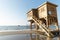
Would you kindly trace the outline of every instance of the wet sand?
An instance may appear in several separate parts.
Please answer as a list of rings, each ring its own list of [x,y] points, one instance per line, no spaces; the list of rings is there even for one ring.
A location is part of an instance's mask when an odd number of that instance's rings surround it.
[[[21,34],[19,35],[10,35],[0,36],[0,40],[29,40],[29,37],[25,34]]]
[[[18,34],[16,35],[10,35],[0,36],[0,40],[30,40],[30,35],[28,34]],[[42,36],[39,37],[41,38],[37,39],[38,40],[60,40],[59,38],[60,38],[60,37],[51,38],[46,37]],[[32,40],[36,40],[36,39],[37,38],[32,37]]]
[[[39,38],[38,37],[36,38],[36,34],[34,34],[32,35],[32,39],[30,35],[30,31],[28,30],[27,31],[26,30],[25,31],[22,31],[22,30],[2,30],[2,31],[0,31],[0,40],[60,40],[60,37],[50,38],[49,37],[46,37],[42,35],[39,35]],[[26,31],[26,32],[25,32]],[[27,32],[28,31],[28,32]]]
[[[27,30],[1,30],[0,32],[0,36],[3,35],[10,35],[21,34],[25,34],[34,33],[36,31],[32,30],[34,31],[30,31],[29,29]]]

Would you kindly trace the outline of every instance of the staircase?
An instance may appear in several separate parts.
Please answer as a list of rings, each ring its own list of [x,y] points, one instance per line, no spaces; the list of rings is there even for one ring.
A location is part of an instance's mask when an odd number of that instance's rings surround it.
[[[32,20],[44,31],[46,35],[50,37],[51,36],[52,36],[54,35],[50,32],[49,31],[46,27],[46,25],[42,25],[44,24],[40,23],[40,19],[39,21],[36,17],[32,17]]]

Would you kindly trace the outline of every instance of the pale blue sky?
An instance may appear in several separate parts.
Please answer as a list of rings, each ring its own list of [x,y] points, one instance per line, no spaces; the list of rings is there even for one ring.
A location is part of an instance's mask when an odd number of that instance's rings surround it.
[[[0,25],[27,25],[28,24],[26,14],[28,11],[30,9],[38,7],[39,5],[46,1],[46,0],[0,0]],[[59,11],[60,13],[60,0],[47,0],[49,1],[53,3],[58,5],[57,9],[58,19],[60,20],[59,16],[60,17]],[[60,21],[59,22],[60,24]]]

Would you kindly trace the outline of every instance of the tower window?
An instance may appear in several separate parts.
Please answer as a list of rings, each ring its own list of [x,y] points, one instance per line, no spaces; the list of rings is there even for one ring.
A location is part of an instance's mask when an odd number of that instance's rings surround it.
[[[48,14],[51,14],[53,12],[49,11]]]

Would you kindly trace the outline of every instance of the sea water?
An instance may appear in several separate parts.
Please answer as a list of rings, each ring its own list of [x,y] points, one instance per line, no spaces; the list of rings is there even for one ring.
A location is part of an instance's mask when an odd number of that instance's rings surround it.
[[[6,35],[0,36],[0,40],[60,40],[60,37],[57,37],[51,38],[40,35],[39,34],[39,39],[37,39],[35,34],[32,35],[32,39],[30,35],[31,34],[17,34],[15,35]],[[29,26],[0,26],[0,31],[3,30],[18,30],[29,29]]]

